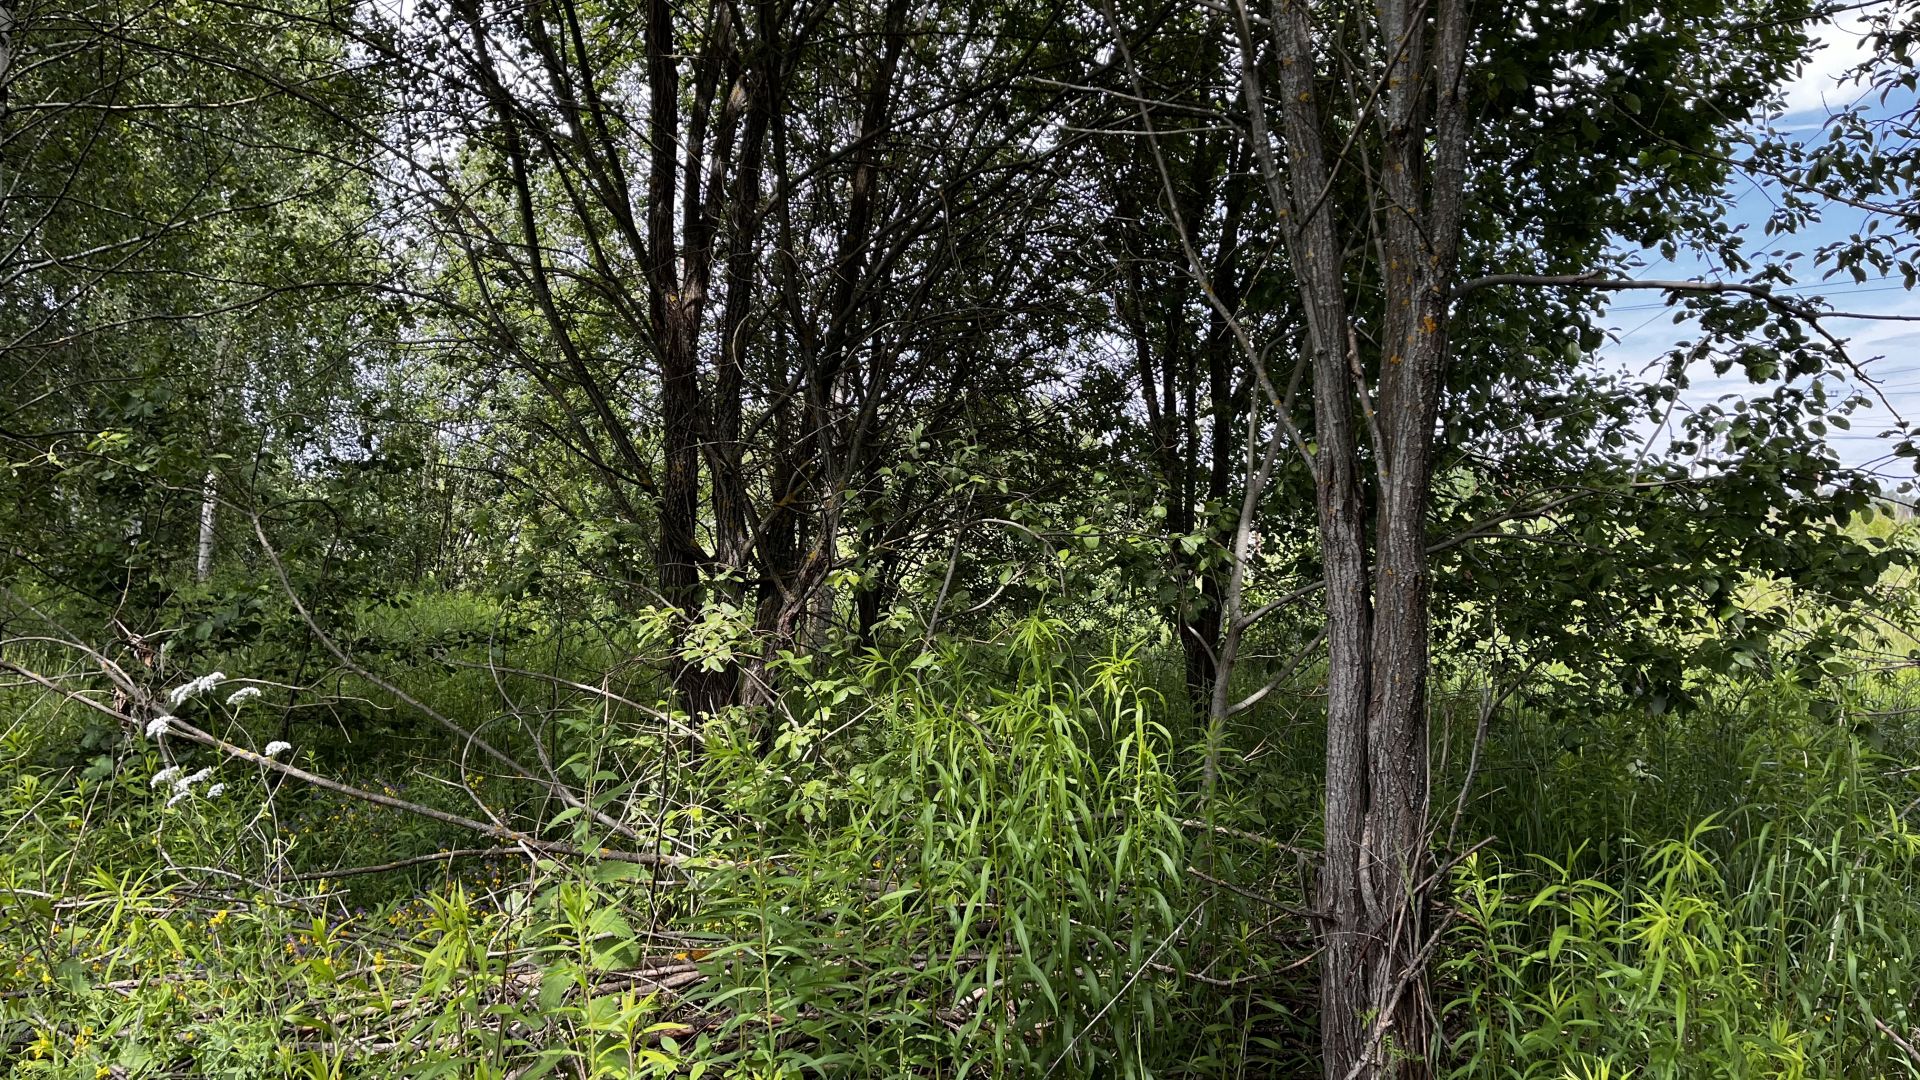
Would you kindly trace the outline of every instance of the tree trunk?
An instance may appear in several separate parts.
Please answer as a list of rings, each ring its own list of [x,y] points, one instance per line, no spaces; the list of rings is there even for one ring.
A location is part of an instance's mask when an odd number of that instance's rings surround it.
[[[203,584],[209,581],[212,573],[215,550],[217,501],[217,476],[210,469],[204,479],[199,522],[198,542],[196,556],[196,581]]]
[[[1378,9],[1377,40],[1387,64],[1379,110],[1379,167],[1368,179],[1371,235],[1344,238],[1333,208],[1337,163],[1330,155],[1310,10],[1301,3],[1280,4],[1273,27],[1286,157],[1276,162],[1265,132],[1252,23],[1240,19],[1245,86],[1256,154],[1273,203],[1286,212],[1286,233],[1310,349],[1317,453],[1312,461],[1323,554],[1328,640],[1325,845],[1317,892],[1322,926],[1322,1065],[1329,1080],[1430,1076],[1433,1029],[1425,995],[1428,777],[1426,702],[1429,627],[1426,528],[1433,435],[1447,354],[1446,323],[1459,240],[1464,119],[1459,90],[1466,28],[1465,5],[1441,0],[1436,9],[1387,0]],[[1384,304],[1378,308],[1347,288],[1346,252],[1379,251]],[[1370,560],[1364,465],[1373,473],[1374,507]],[[1369,327],[1379,355],[1362,357],[1358,340]],[[1364,433],[1372,454],[1359,454]],[[1366,89],[1348,87],[1358,102]]]
[[[669,329],[662,343],[662,425],[665,450],[659,509],[658,571],[662,598],[681,613],[682,626],[698,620],[704,597],[702,571],[709,559],[697,538],[701,485],[700,470],[702,419],[695,361],[694,328],[683,308],[669,300]],[[734,703],[736,673],[731,667],[716,672],[696,661],[688,661],[676,653],[670,662],[670,676],[680,704],[690,716],[708,715]]]

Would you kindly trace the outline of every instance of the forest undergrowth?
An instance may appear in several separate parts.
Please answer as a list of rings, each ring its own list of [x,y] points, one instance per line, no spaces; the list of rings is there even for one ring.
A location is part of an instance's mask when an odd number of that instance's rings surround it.
[[[375,683],[343,670],[298,688],[248,671],[265,653],[201,658],[232,678],[173,668],[162,652],[144,672],[173,720],[130,727],[103,679],[10,683],[0,765],[0,1042],[10,1077],[1190,1076],[1295,1075],[1316,1069],[1311,867],[1320,779],[1311,693],[1236,731],[1217,784],[1207,788],[1203,734],[1184,714],[1176,667],[1151,649],[1087,645],[1065,622],[1034,616],[985,641],[933,640],[859,654],[830,670],[795,661],[766,731],[740,711],[697,727],[647,705],[647,675],[573,683],[606,659],[546,625],[506,647],[471,643],[479,603],[424,596],[373,619],[396,639],[454,642],[438,655],[397,659]],[[1522,692],[1496,706],[1478,754],[1473,713],[1487,702],[1467,673],[1437,694],[1435,830],[1441,844],[1431,991],[1451,1077],[1879,1077],[1915,1071],[1909,1041],[1920,965],[1920,780],[1912,685],[1897,672],[1806,682],[1762,676],[1701,686],[1689,711],[1575,715]],[[429,723],[409,698],[473,734],[465,743]],[[517,776],[474,743],[531,766]]]

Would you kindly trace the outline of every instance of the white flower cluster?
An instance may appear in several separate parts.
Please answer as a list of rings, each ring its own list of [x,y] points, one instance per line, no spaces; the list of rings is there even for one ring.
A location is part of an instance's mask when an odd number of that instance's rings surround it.
[[[274,740],[267,745],[263,752],[264,756],[272,759],[281,753],[292,749],[292,745],[288,742],[280,740]]]
[[[234,691],[226,700],[226,704],[230,707],[237,707],[247,701],[260,696],[262,692],[260,688],[255,686],[247,686]]]
[[[157,789],[164,784],[171,783],[173,792],[164,806],[169,808],[190,796],[194,785],[210,779],[214,770],[210,767],[203,768],[190,775],[180,776],[183,770],[181,766],[173,765],[155,774],[150,781],[150,787]],[[215,783],[206,792],[206,798],[216,798],[225,792],[224,783]]]
[[[170,706],[176,707],[226,681],[227,677],[223,673],[216,671],[190,681],[174,688],[169,695]]]
[[[151,720],[145,729],[145,736],[149,739],[156,739],[163,738],[169,731],[169,725],[176,719],[170,715],[160,715]]]

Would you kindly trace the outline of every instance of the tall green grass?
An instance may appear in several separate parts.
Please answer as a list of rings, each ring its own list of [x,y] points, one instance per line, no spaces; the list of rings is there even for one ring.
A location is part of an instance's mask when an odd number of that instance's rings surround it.
[[[1659,730],[1620,721],[1582,753],[1571,752],[1539,726],[1511,733],[1497,751],[1505,788],[1487,805],[1511,810],[1496,844],[1464,861],[1454,873],[1456,920],[1441,978],[1451,997],[1444,1016],[1458,1077],[1776,1077],[1871,1078],[1920,1074],[1920,1060],[1903,1047],[1920,1019],[1920,835],[1911,816],[1920,804],[1905,730],[1879,730],[1874,740],[1898,756],[1874,750],[1861,738],[1859,712],[1816,710],[1804,689],[1775,683],[1728,695],[1698,715],[1668,720]]]

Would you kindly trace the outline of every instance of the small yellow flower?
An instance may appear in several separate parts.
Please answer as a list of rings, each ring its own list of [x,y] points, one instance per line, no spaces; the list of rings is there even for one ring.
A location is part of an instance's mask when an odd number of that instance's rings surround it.
[[[230,909],[222,909],[209,919],[208,924],[209,928],[217,927],[224,923],[230,913]]]

